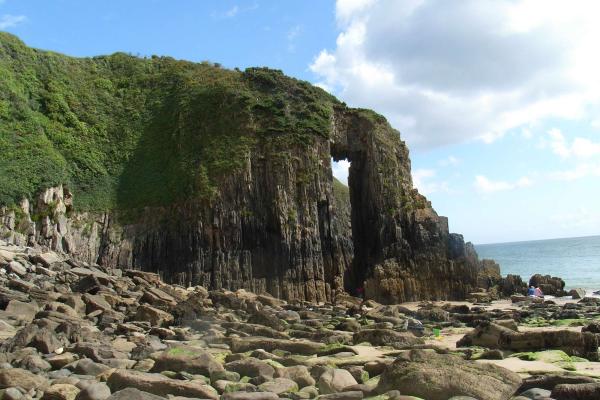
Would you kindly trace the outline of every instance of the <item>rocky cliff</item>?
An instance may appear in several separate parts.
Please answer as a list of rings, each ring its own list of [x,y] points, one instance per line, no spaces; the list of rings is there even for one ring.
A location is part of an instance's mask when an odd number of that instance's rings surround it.
[[[225,70],[214,64],[197,64],[157,57],[143,59],[121,54],[82,60],[28,48],[11,35],[0,34],[0,72],[5,78],[0,83],[0,169],[1,235],[10,242],[44,246],[63,251],[84,262],[157,272],[168,282],[213,288],[246,289],[288,299],[331,301],[337,293],[364,287],[366,296],[386,303],[422,299],[462,299],[477,286],[478,259],[473,247],[456,234],[449,234],[447,218],[438,216],[427,200],[412,187],[408,149],[385,119],[371,111],[349,108],[320,89],[268,69]],[[348,195],[333,183],[330,159],[351,161]]]

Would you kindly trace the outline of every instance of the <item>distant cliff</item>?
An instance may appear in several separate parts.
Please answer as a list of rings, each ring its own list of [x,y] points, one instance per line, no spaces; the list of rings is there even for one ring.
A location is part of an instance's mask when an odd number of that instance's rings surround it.
[[[168,282],[265,291],[285,299],[330,300],[341,290],[352,292],[363,286],[367,297],[386,302],[426,299],[462,299],[477,286],[478,259],[473,247],[463,241],[462,236],[448,233],[447,219],[436,214],[429,202],[412,187],[408,149],[383,117],[369,110],[351,109],[321,89],[268,69],[226,70],[214,64],[179,61],[166,57],[139,58],[120,53],[95,58],[75,58],[29,48],[13,36],[0,32],[0,205],[0,236],[12,242],[35,244],[65,251],[82,260],[112,266],[124,266],[159,272]],[[331,158],[350,160],[349,193],[332,178]]]

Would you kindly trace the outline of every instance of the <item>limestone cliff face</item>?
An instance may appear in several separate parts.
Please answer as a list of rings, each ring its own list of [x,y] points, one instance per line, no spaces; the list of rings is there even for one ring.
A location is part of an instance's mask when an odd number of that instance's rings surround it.
[[[166,207],[145,208],[127,212],[82,213],[72,209],[72,197],[78,195],[61,186],[45,190],[35,201],[24,200],[19,208],[3,208],[0,214],[3,224],[1,235],[9,241],[41,245],[70,253],[80,260],[109,266],[132,267],[160,273],[165,280],[182,284],[201,284],[211,288],[248,289],[257,292],[265,291],[282,298],[316,301],[332,300],[339,291],[352,292],[363,285],[366,296],[382,302],[397,302],[421,299],[461,299],[476,287],[478,262],[473,246],[464,243],[462,236],[449,233],[447,219],[436,214],[429,202],[412,187],[408,150],[396,131],[391,128],[384,119],[369,111],[346,108],[340,105],[335,107],[331,117],[332,136],[320,138],[307,148],[291,149],[282,157],[257,146],[247,158],[244,167],[219,181],[217,199],[209,203],[190,200]],[[351,210],[341,209],[339,196],[335,198],[330,158],[351,160],[349,183]]]
[[[408,149],[383,117],[369,110],[352,109],[319,88],[267,68],[228,70],[212,63],[193,63],[168,57],[141,58],[121,53],[89,58],[76,58],[30,48],[12,35],[0,32],[0,207],[0,238],[65,251],[86,262],[159,272],[166,281],[210,287],[264,291],[283,298],[316,301],[332,300],[339,291],[353,292],[364,286],[366,296],[386,303],[420,299],[464,298],[476,285],[478,262],[472,246],[466,245],[460,235],[449,234],[447,219],[436,214],[429,202],[412,187]],[[351,160],[348,195],[334,188],[330,158]]]

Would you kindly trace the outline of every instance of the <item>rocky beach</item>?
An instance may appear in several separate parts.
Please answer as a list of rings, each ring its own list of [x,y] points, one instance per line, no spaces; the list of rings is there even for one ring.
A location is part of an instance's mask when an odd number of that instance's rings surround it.
[[[513,293],[512,298],[504,298],[495,284],[476,292],[470,301],[431,301],[384,305],[339,293],[332,302],[283,301],[264,293],[207,289],[201,286],[186,287],[164,283],[157,274],[129,269],[108,268],[75,261],[63,253],[12,245],[0,242],[0,384],[2,399],[82,400],[187,398],[235,400],[308,399],[419,399],[436,400],[597,399],[600,392],[600,365],[598,361],[600,300],[591,298],[575,299],[567,297],[544,301]],[[548,291],[556,279],[545,282]]]
[[[417,400],[577,400],[600,399],[600,299],[586,297],[582,288],[566,291],[563,279],[545,274],[503,276],[496,261],[479,258],[474,245],[449,229],[449,222],[413,184],[408,146],[384,117],[371,110],[352,108],[319,87],[268,68],[227,69],[216,63],[195,63],[164,56],[139,57],[123,53],[81,59],[29,47],[12,34],[0,33],[0,400],[184,400],[188,399],[235,400]],[[348,186],[332,177],[332,160],[349,162]],[[526,296],[531,284],[550,296],[544,299]]]

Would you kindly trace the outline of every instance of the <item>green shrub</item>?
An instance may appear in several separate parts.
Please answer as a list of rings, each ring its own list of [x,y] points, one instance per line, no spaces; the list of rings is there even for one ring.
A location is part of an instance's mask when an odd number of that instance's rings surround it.
[[[305,82],[287,77],[280,71],[263,68],[250,68],[244,71],[223,69],[219,64],[186,62],[167,57],[140,58],[123,53],[89,58],[74,58],[26,47],[16,36],[0,32],[0,184],[0,204],[9,205],[52,185],[67,184],[74,194],[75,207],[80,210],[128,209],[167,205],[186,199],[212,202],[218,194],[221,180],[244,166],[249,155],[258,145],[268,157],[276,158],[313,143],[316,137],[328,137],[330,133],[330,117],[337,100],[324,91]]]

